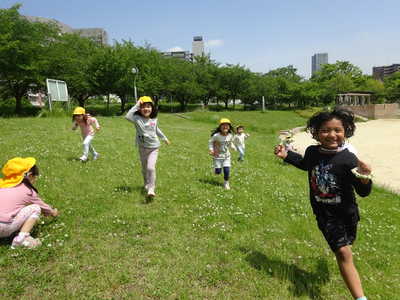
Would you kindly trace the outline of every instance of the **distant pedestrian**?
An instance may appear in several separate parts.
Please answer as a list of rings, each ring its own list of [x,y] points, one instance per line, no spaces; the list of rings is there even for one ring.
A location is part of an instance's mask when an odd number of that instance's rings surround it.
[[[307,124],[307,128],[311,133],[314,139],[318,141],[319,145],[309,146],[306,150],[304,157],[292,151],[287,151],[283,145],[275,146],[275,155],[298,168],[308,171],[311,205],[317,221],[318,226],[335,255],[342,276],[354,299],[366,300],[359,275],[353,261],[351,246],[356,239],[357,227],[359,220],[359,212],[355,197],[354,190],[363,198],[370,194],[372,185],[371,176],[371,170],[369,166],[357,159],[356,155],[349,151],[349,145],[344,141],[353,135],[355,130],[354,117],[352,112],[342,109],[317,113],[311,117]]]
[[[94,148],[91,144],[95,134],[95,132],[100,130],[100,126],[96,118],[93,117],[86,113],[84,107],[76,107],[74,110],[72,119],[73,123],[72,130],[76,130],[80,126],[83,143],[83,153],[79,160],[85,163],[88,159],[89,152],[91,152],[93,156],[93,160],[99,159],[99,154]]]
[[[223,169],[224,177],[224,188],[228,190],[230,189],[229,180],[230,175],[231,159],[230,148],[236,150],[233,144],[234,134],[232,125],[230,120],[226,118],[222,118],[219,122],[219,126],[212,132],[211,137],[209,141],[209,154],[213,156],[214,168],[217,175],[221,174]]]
[[[42,214],[55,217],[58,216],[58,210],[43,202],[39,196],[37,189],[33,186],[39,175],[39,170],[36,164],[36,160],[31,157],[24,158],[18,157],[8,160],[2,170],[3,178],[0,178],[0,238],[10,237],[15,233],[19,233],[14,237],[11,248],[20,247],[34,248],[41,245],[40,239],[31,238],[30,233]]]
[[[233,142],[236,148],[239,153],[239,156],[238,161],[244,161],[245,151],[245,139],[246,139],[250,136],[249,134],[244,132],[244,126],[242,125],[236,127],[236,133],[234,136],[234,140]]]
[[[171,143],[168,139],[158,127],[157,110],[152,100],[149,96],[141,96],[138,101],[128,112],[125,117],[126,119],[134,124],[136,128],[136,143],[138,147],[142,168],[142,173],[144,181],[144,187],[147,192],[147,196],[151,198],[155,196],[156,178],[156,165],[160,144],[159,138],[169,145]]]

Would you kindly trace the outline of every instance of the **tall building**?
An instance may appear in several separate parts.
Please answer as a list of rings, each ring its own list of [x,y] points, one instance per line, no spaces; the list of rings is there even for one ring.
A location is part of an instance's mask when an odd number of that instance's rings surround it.
[[[389,66],[387,66],[373,67],[373,78],[379,80],[383,81],[385,77],[389,76],[396,72],[400,72],[400,64],[393,64]]]
[[[193,37],[192,48],[192,52],[193,56],[203,56],[204,54],[204,44],[203,37],[201,36],[195,36]]]
[[[31,16],[25,16],[28,20],[32,22],[51,23],[55,24],[59,28],[61,33],[76,33],[81,36],[92,40],[102,45],[108,45],[108,37],[107,33],[104,29],[100,28],[81,28],[75,29],[57,20],[47,18]]]
[[[312,75],[316,74],[314,73],[320,70],[323,64],[328,64],[328,53],[317,53],[312,56]]]

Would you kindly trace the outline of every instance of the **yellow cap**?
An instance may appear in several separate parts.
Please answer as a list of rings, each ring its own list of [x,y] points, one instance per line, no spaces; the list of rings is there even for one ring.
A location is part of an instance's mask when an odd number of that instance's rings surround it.
[[[143,96],[141,97],[140,97],[138,101],[141,103],[153,103],[153,102],[151,98],[152,97],[147,96]]]
[[[36,163],[36,159],[32,157],[23,158],[19,157],[14,157],[16,158],[11,159],[6,163],[2,169],[2,173],[4,174],[4,178],[0,178],[0,188],[7,188],[15,186],[22,182],[24,176]]]
[[[219,124],[225,124],[223,123],[231,124],[231,121],[230,120],[226,118],[222,118],[221,120],[220,118]]]
[[[82,107],[76,107],[73,112],[73,115],[80,115],[85,114],[85,109]]]

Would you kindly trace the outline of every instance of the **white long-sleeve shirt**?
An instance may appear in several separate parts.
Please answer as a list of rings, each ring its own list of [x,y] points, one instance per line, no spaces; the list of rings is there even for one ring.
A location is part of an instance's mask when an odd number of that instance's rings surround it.
[[[140,109],[140,102],[137,102],[136,105],[131,108],[128,112],[125,117],[126,119],[134,124],[136,128],[136,143],[140,146],[147,148],[156,148],[160,147],[160,143],[159,138],[162,140],[168,140],[166,136],[163,133],[158,127],[158,122],[157,118],[145,118],[138,114],[134,114]]]
[[[249,136],[249,134],[243,133],[239,134],[235,134],[233,142],[235,146],[239,146],[243,148],[244,150],[245,146],[245,138],[246,140]]]
[[[229,133],[226,135],[221,135],[220,133],[216,133],[210,138],[209,143],[209,150],[214,152],[214,157],[218,159],[225,159],[230,158],[231,154],[230,153],[229,148],[235,149],[233,145],[233,135]]]

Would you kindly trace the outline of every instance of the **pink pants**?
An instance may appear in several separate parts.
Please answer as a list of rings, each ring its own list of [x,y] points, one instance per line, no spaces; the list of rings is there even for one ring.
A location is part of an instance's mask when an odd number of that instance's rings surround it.
[[[11,223],[4,223],[0,222],[0,238],[7,237],[8,237],[12,234],[20,229],[29,218],[33,218],[38,219],[40,216],[41,210],[40,206],[36,204],[32,204],[25,207],[20,210]]]
[[[155,168],[158,155],[158,148],[147,148],[139,146],[139,151],[142,168],[142,174],[144,179],[144,183],[150,191],[155,189],[156,175],[156,170]]]

